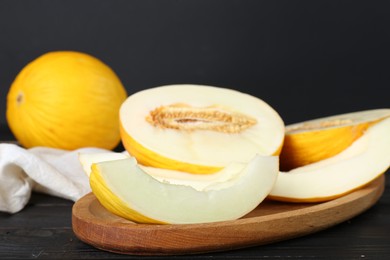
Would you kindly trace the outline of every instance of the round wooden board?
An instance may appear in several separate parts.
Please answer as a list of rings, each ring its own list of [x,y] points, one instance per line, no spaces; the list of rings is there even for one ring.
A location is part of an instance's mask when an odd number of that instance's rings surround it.
[[[375,204],[381,196],[384,190],[384,175],[360,189],[337,199],[321,203],[284,203],[267,200],[262,203],[254,210],[239,220],[198,224],[165,225],[137,224],[112,214],[103,207],[92,193],[86,195],[74,204],[72,212],[72,222],[73,230],[77,237],[86,243],[103,250],[124,254],[145,255],[167,255],[190,254],[229,250],[272,243],[305,235],[325,229],[347,220],[363,212]]]

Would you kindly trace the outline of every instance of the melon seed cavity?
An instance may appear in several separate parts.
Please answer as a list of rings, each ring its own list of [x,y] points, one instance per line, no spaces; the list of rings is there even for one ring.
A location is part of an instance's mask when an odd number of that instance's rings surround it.
[[[181,130],[189,131],[202,130],[208,130],[231,134],[236,133],[240,133],[249,128],[257,123],[256,119],[241,113],[229,111],[227,109],[213,106],[205,107],[194,107],[184,104],[171,104],[173,105],[161,106],[150,112],[146,119],[149,123],[156,127]]]

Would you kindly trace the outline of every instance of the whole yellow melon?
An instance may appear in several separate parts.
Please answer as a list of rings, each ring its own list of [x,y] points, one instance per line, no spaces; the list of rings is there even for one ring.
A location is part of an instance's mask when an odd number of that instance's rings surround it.
[[[119,108],[128,95],[119,78],[110,67],[98,59],[88,54],[72,51],[56,51],[44,54],[26,65],[17,76],[10,88],[7,98],[7,108],[6,115],[9,126],[15,137],[21,145],[27,148],[38,146],[52,147],[69,150],[85,147],[97,147],[109,149],[115,148],[120,143],[119,126]]]

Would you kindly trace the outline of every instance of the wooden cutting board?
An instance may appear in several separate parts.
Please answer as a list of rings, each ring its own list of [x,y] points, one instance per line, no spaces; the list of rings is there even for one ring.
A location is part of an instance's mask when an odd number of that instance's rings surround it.
[[[384,191],[384,174],[377,179],[364,187],[349,194],[334,200],[322,203],[284,203],[266,200],[254,210],[239,220],[200,224],[164,225],[137,224],[112,214],[103,207],[92,193],[85,196],[74,204],[72,212],[72,222],[73,230],[77,237],[86,243],[103,250],[124,254],[147,255],[171,255],[200,253],[229,250],[272,243],[313,233],[330,227],[347,220],[365,211],[376,203]]]

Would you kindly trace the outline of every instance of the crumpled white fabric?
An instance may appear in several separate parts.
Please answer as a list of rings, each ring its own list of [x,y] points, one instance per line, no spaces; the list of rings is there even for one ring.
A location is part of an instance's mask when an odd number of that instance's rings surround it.
[[[88,178],[83,170],[78,158],[78,153],[110,152],[107,150],[96,148],[83,148],[72,151],[68,151],[51,148],[41,147],[37,147],[29,149],[25,149],[14,144],[0,143],[0,211],[11,213],[15,213],[23,209],[28,202],[32,191],[35,191],[75,201],[91,191]]]

